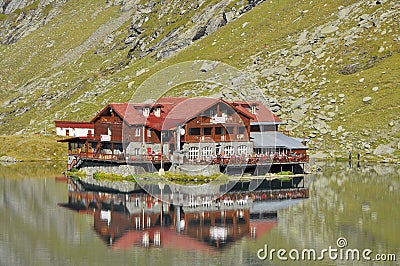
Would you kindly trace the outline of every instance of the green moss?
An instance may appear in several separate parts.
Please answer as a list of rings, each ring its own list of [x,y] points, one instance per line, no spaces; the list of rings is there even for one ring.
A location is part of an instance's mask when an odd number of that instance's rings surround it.
[[[136,180],[134,176],[133,175],[125,176],[113,173],[109,173],[97,172],[93,174],[93,178],[96,180],[103,181],[105,180],[113,182],[126,181],[132,182],[136,182]]]

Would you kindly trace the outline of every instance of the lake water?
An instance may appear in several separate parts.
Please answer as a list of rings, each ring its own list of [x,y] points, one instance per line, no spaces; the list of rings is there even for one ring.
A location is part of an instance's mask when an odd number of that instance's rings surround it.
[[[203,219],[201,224],[193,222],[178,227],[164,219],[165,225],[156,230],[139,228],[147,223],[149,215],[132,221],[127,214],[117,216],[112,212],[90,209],[78,211],[63,207],[72,197],[65,182],[56,182],[55,178],[63,171],[63,165],[51,163],[22,163],[0,167],[0,265],[279,265],[289,263],[280,259],[276,252],[269,256],[271,249],[282,249],[281,257],[286,257],[292,264],[298,251],[301,265],[376,265],[400,265],[400,167],[395,165],[363,164],[349,168],[346,163],[318,163],[318,173],[306,177],[306,184],[309,188],[309,199],[264,202],[255,204],[249,201],[239,207],[224,207],[213,212],[198,209],[190,215]],[[220,227],[218,221],[207,224],[204,219],[211,215],[237,221],[234,227]],[[377,254],[382,254],[381,258],[392,259],[392,253],[397,257],[397,261],[378,262],[365,260],[361,254],[366,250],[366,258],[375,259]],[[345,260],[349,249],[359,251],[360,260]],[[316,250],[316,261],[308,261],[307,251],[302,258],[303,249]],[[140,226],[137,230],[128,226],[129,222]],[[145,197],[137,197],[144,205],[148,204]],[[157,209],[158,202],[153,200],[150,207]],[[268,256],[262,261],[265,251],[266,246]],[[143,241],[145,233],[149,242]],[[324,260],[317,260],[322,253]],[[321,251],[331,249],[331,253]],[[108,234],[112,228],[113,235]],[[135,208],[126,204],[130,209]]]

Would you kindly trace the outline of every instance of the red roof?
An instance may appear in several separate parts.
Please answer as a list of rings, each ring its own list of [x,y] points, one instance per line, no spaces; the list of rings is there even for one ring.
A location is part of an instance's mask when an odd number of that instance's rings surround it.
[[[200,97],[198,98],[187,98],[180,102],[171,109],[164,119],[164,123],[163,124],[162,129],[170,129],[176,126],[176,124],[181,124],[195,117],[203,111],[220,102],[220,99]]]
[[[65,128],[84,128],[93,129],[95,125],[89,122],[70,121],[65,121],[57,120],[59,121],[54,121],[56,127]]]
[[[222,99],[202,97],[191,98],[175,97],[163,97],[152,103],[111,103],[102,109],[91,121],[92,124],[96,119],[110,110],[110,108],[129,125],[145,125],[148,127],[158,130],[169,130],[173,128],[178,124],[182,124],[195,117],[205,110],[220,102],[232,107],[235,111],[243,114],[251,119],[251,122],[270,123],[281,123],[281,120],[269,110],[260,102],[228,102]],[[146,117],[138,110],[147,106],[153,108],[161,107],[161,112],[159,117],[155,116],[153,113]],[[253,104],[257,105],[257,110],[255,115],[250,112],[248,108]]]
[[[260,102],[256,102],[257,104],[256,110],[256,114],[254,116],[253,114],[254,120],[253,122],[262,122],[260,123],[267,122],[282,123],[282,121],[265,106]]]
[[[135,109],[133,105],[129,103],[113,103],[109,105],[121,118],[123,118],[126,123],[130,125],[144,125],[146,121],[146,118],[139,111]]]
[[[249,113],[253,119],[251,122],[268,123],[281,123],[283,122],[264,105],[260,102],[259,101],[255,102],[235,101],[231,103],[235,106],[236,109]],[[249,109],[252,105],[256,105],[256,113],[252,114]]]

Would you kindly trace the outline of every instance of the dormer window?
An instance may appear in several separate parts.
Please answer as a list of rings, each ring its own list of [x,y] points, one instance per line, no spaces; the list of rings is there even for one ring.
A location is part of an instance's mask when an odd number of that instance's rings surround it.
[[[161,115],[161,108],[160,107],[156,107],[154,111],[154,115],[157,117],[160,117]]]
[[[150,108],[148,107],[144,107],[142,113],[143,111],[143,116],[148,117],[150,113]]]
[[[256,105],[251,105],[251,112],[252,114],[256,114]]]

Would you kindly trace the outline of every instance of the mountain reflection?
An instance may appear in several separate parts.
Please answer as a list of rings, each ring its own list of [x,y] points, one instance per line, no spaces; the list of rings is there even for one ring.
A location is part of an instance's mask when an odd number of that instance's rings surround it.
[[[196,195],[175,195],[167,193],[154,195],[141,191],[134,193],[111,193],[95,191],[86,191],[69,180],[68,202],[60,205],[82,213],[93,215],[94,219],[94,229],[104,242],[113,249],[126,249],[133,246],[154,247],[161,247],[188,250],[210,250],[223,248],[243,238],[249,238],[256,239],[268,233],[278,222],[277,210],[299,203],[304,198],[308,198],[308,189],[303,187],[296,187],[281,189],[263,189],[250,191],[245,189],[236,189],[212,201],[213,195],[202,194]],[[242,183],[239,187],[247,187]]]

